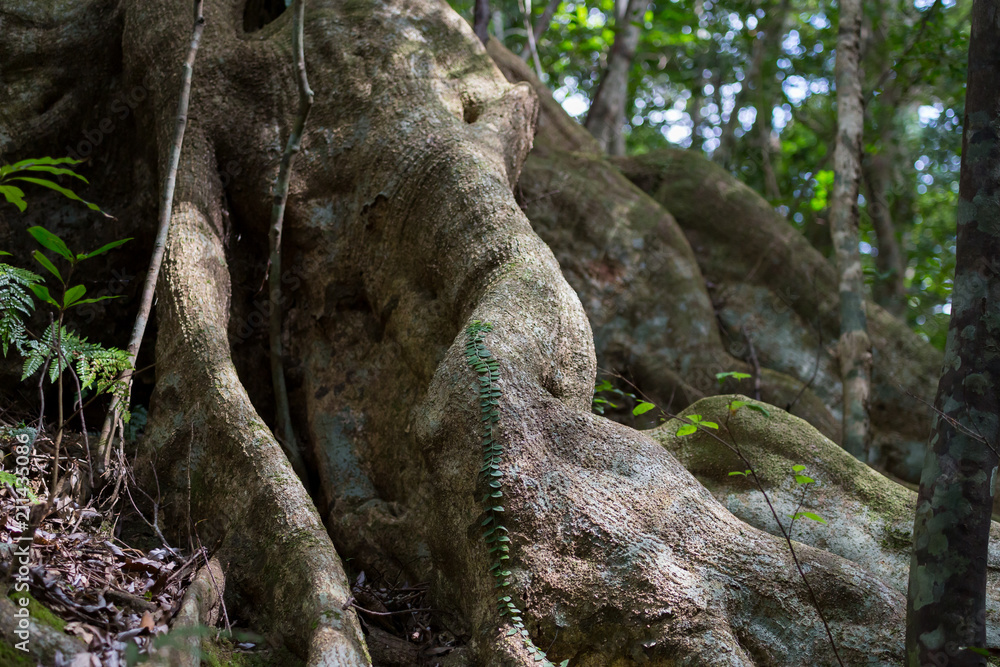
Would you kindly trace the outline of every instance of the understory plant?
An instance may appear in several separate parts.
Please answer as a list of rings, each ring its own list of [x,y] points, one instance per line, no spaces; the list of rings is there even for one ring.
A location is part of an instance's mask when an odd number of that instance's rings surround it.
[[[83,411],[84,392],[92,388],[97,394],[122,392],[119,374],[132,368],[130,358],[126,351],[93,343],[65,326],[67,312],[76,307],[117,297],[109,295],[86,298],[86,286],[71,283],[82,262],[117,248],[131,239],[119,239],[86,253],[74,253],[59,236],[39,226],[32,226],[27,231],[42,248],[33,252],[32,258],[50,275],[46,277],[26,269],[0,262],[0,348],[6,358],[12,347],[23,358],[22,381],[40,372],[38,385],[42,403],[38,428],[44,427],[44,398],[43,385],[46,375],[57,387],[57,429],[51,484],[54,493],[58,481],[59,448],[68,418],[64,418],[64,378],[67,374],[73,381],[75,390],[74,415],[79,415],[85,442],[87,437]],[[73,176],[87,183],[86,179],[66,166],[80,162],[69,158],[38,158],[0,167],[0,193],[22,212],[26,209],[23,190],[11,182],[25,182],[53,190],[94,210],[101,211],[96,205],[85,201],[69,189],[33,174],[42,173]],[[35,299],[49,307],[48,324],[41,333],[33,332],[26,322],[36,309]],[[46,256],[43,250],[55,253],[55,261]],[[51,289],[46,283],[53,280],[58,285]],[[0,251],[0,255],[8,256],[12,253]]]

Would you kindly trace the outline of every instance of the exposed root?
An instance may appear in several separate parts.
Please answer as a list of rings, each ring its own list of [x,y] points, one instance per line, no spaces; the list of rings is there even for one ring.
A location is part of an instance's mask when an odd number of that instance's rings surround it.
[[[180,608],[172,623],[171,634],[177,637],[175,641],[167,641],[164,648],[154,655],[154,664],[175,667],[198,667],[201,663],[201,628],[214,626],[219,620],[225,584],[225,575],[217,559],[213,558],[198,573],[188,587]]]

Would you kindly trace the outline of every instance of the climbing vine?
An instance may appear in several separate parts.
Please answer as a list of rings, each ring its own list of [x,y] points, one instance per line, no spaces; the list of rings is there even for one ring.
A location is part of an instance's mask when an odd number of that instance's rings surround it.
[[[506,564],[510,559],[510,543],[509,532],[503,523],[504,509],[500,466],[502,462],[503,448],[497,437],[501,392],[499,385],[499,364],[484,343],[485,334],[492,331],[492,324],[475,320],[467,328],[466,358],[470,367],[479,375],[479,394],[481,410],[481,431],[483,454],[483,464],[480,470],[480,478],[486,489],[482,499],[485,517],[480,524],[492,560],[490,571],[494,578],[499,616],[508,620],[511,627],[506,632],[507,637],[519,635],[534,660],[546,667],[556,667],[546,657],[546,653],[534,645],[524,624],[521,613],[508,593],[511,573]],[[564,660],[559,667],[568,666],[568,660]]]

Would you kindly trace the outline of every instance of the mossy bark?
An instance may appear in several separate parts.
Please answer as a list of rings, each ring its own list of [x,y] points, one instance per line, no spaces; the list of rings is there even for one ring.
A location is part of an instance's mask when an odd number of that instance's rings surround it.
[[[987,602],[983,593],[988,571],[992,503],[995,497],[1000,460],[1000,345],[1000,209],[997,205],[997,192],[1000,187],[1000,41],[1000,18],[995,4],[977,1],[973,5],[959,198],[957,214],[956,271],[944,364],[935,402],[936,415],[920,481],[907,612],[907,666],[946,662],[963,667],[985,665],[985,658],[965,647],[985,648],[988,630]]]

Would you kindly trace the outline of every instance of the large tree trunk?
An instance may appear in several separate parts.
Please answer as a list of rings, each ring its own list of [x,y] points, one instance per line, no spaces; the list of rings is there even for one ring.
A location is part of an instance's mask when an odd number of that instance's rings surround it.
[[[317,665],[368,662],[339,557],[432,584],[432,601],[475,665],[534,665],[534,659],[497,613],[488,550],[480,535],[481,382],[465,361],[466,327],[476,319],[493,324],[484,341],[498,365],[498,476],[510,542],[510,590],[535,644],[579,666],[637,663],[706,665],[831,664],[831,650],[787,549],[745,495],[747,524],[720,504],[659,441],[589,412],[597,363],[631,373],[646,392],[677,408],[718,390],[714,372],[751,368],[731,334],[767,303],[756,342],[765,399],[792,409],[835,436],[840,391],[829,347],[838,326],[833,271],[764,201],[702,158],[675,151],[639,160],[605,161],[589,134],[567,118],[520,60],[491,41],[488,48],[515,85],[508,84],[465,23],[443,3],[426,0],[309,1],[306,20],[306,58],[317,97],[290,189],[285,231],[288,303],[272,305],[255,293],[262,281],[271,184],[296,101],[288,14],[250,36],[243,33],[242,3],[209,0],[166,264],[158,289],[155,393],[143,460],[155,464],[174,537],[195,530],[219,555],[248,618]],[[120,132],[105,133],[91,196],[120,215],[143,219],[168,142],[177,72],[191,17],[164,1],[90,5],[93,15],[31,3],[0,13],[14,27],[2,45],[5,94],[22,93],[0,120],[0,150],[13,155],[57,149],[100,121],[121,94],[148,76],[150,98],[138,104]],[[873,471],[863,489],[850,483],[858,469],[830,479],[856,512],[843,537],[798,548],[847,664],[895,665],[903,658],[903,605],[899,568],[878,572],[875,547],[852,553],[849,539],[877,540],[912,500]],[[913,417],[896,383],[926,397],[938,358],[902,325],[874,309],[882,441],[901,470],[927,417]],[[265,332],[254,302],[286,308],[287,370],[293,416],[310,470],[310,499],[259,414],[272,415]],[[785,416],[748,434],[792,461],[831,471],[845,467],[842,451],[797,420],[799,440],[777,438]],[[51,214],[42,200],[24,218],[3,217],[4,243],[13,248],[14,230]],[[45,106],[62,85],[74,104]],[[77,218],[54,223],[60,232],[87,229]],[[888,520],[876,511],[887,493],[896,500]],[[525,164],[540,106],[536,154]],[[30,61],[49,63],[36,87]],[[99,110],[93,118],[74,116],[80,105]],[[92,60],[60,58],[85,47]],[[531,219],[517,206],[516,185]]]
[[[976,0],[973,7],[966,95],[956,242],[956,272],[944,365],[935,402],[937,412],[921,478],[913,532],[914,542],[907,610],[907,664],[911,667],[932,663],[972,667],[985,665],[985,657],[964,647],[987,647],[986,585],[992,522],[991,514],[1000,462],[997,446],[1000,442],[1000,279],[1000,233],[996,195],[1000,185],[1000,141],[996,132],[1000,117],[1000,19],[995,2]]]

